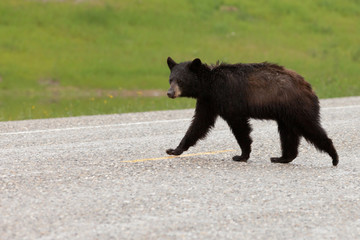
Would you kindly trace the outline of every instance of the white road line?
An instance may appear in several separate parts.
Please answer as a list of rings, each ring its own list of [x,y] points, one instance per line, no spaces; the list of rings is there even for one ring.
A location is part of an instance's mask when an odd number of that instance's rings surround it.
[[[73,130],[94,129],[98,128],[119,127],[124,126],[141,125],[146,124],[167,123],[174,122],[191,121],[191,119],[190,118],[186,118],[184,119],[163,120],[151,121],[142,122],[126,123],[114,124],[104,125],[100,125],[86,126],[80,127],[60,128],[53,129],[35,130],[24,131],[14,132],[10,132],[0,133],[0,136],[5,135],[27,134],[39,133],[52,132],[64,131]],[[350,105],[348,106],[330,107],[326,107],[320,109],[322,110],[328,110],[341,109],[356,108],[360,108],[360,105]]]
[[[350,106],[346,106],[330,107],[324,107],[320,109],[322,110],[326,110],[341,109],[355,108],[359,108],[360,106],[360,105],[348,105]]]
[[[100,128],[117,127],[126,126],[139,125],[148,124],[161,123],[178,122],[185,121],[189,121],[192,119],[174,119],[172,120],[162,120],[152,121],[142,122],[126,123],[118,124],[100,125],[86,126],[80,127],[62,128],[50,129],[38,130],[34,130],[15,132],[10,132],[0,133],[0,135],[6,135],[25,134],[36,133],[53,132],[71,130],[93,129]]]

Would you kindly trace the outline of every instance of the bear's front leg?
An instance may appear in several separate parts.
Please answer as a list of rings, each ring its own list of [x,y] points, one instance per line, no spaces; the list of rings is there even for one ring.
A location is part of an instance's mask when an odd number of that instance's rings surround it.
[[[177,148],[175,149],[167,149],[166,152],[167,154],[172,155],[181,155],[184,151],[184,150]]]
[[[237,155],[232,158],[234,162],[235,161],[242,162],[247,162],[247,161],[249,158],[249,154],[243,154],[239,156]]]
[[[192,146],[196,144],[199,139],[203,139],[214,125],[216,120],[217,115],[213,110],[213,108],[209,101],[198,100],[197,103],[193,120],[190,126],[185,135],[176,149],[169,149],[165,152],[170,155],[179,155],[188,150]]]
[[[294,158],[277,157],[273,157],[269,159],[272,161],[270,162],[275,163],[282,163],[284,164],[292,162]]]
[[[239,157],[238,155],[231,158],[235,161],[242,162],[247,162],[250,156],[251,150],[251,146],[252,140],[250,136],[250,133],[252,129],[249,123],[249,119],[242,117],[232,116],[225,119],[230,127],[242,151],[242,153]]]

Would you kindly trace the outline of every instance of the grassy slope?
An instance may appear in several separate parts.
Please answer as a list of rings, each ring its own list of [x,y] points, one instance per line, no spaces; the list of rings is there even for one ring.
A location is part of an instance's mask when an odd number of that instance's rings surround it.
[[[91,0],[80,3],[73,1],[53,1],[1,0],[0,8],[0,119],[5,120],[79,115],[188,107],[194,105],[192,100],[170,101],[165,98],[122,98],[96,94],[96,89],[167,89],[168,71],[165,60],[170,54],[175,59],[181,61],[199,57],[205,62],[212,63],[218,60],[230,62],[255,62],[264,61],[277,62],[302,74],[313,86],[321,98],[354,95],[360,95],[359,69],[360,63],[360,3],[356,0],[323,0],[319,1],[305,0],[300,2],[291,0],[271,1],[220,0],[214,1],[170,1],[162,0],[140,1]]]

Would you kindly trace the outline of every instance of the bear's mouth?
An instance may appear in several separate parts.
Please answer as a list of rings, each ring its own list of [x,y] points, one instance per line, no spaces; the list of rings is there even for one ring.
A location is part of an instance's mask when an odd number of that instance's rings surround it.
[[[167,96],[170,98],[174,99],[180,96],[181,94],[180,88],[179,88],[176,84],[174,88],[170,88],[167,93]]]
[[[172,99],[175,99],[177,97],[174,95],[169,95],[168,93],[168,97]]]

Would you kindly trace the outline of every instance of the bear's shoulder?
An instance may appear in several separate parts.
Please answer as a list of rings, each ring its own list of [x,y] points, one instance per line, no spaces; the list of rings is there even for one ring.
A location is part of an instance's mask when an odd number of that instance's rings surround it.
[[[215,72],[227,70],[234,70],[246,72],[250,72],[257,71],[263,69],[273,70],[278,71],[284,71],[285,69],[284,67],[274,63],[265,62],[257,63],[242,63],[230,64],[222,62],[220,64],[219,60],[216,64],[208,65],[207,66],[211,71]]]

